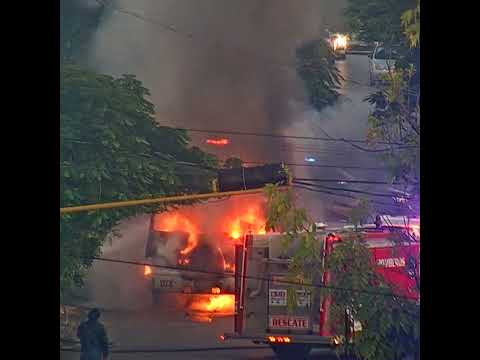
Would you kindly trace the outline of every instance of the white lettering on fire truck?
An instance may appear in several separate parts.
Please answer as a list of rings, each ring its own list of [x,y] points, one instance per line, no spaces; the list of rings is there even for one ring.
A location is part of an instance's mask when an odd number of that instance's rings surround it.
[[[269,317],[269,327],[273,329],[309,329],[309,321],[308,317],[294,317],[278,315]]]
[[[303,290],[298,290],[296,291],[297,297],[297,306],[302,307],[308,307],[310,306],[310,302],[311,296],[310,292]]]
[[[287,306],[287,289],[269,289],[269,306]],[[310,307],[310,302],[311,296],[310,292],[303,290],[296,290],[297,306],[302,307]]]
[[[285,289],[270,289],[269,292],[269,302],[270,306],[286,306],[287,304],[287,290]]]
[[[378,266],[387,267],[385,268],[400,267],[404,267],[405,265],[405,258],[388,258],[384,259],[378,259],[377,264]]]

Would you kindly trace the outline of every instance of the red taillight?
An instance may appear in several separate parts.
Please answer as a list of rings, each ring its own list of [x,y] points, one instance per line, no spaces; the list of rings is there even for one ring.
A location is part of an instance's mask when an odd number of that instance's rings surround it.
[[[225,340],[225,336],[223,335],[222,335],[219,337],[221,341],[224,341]]]

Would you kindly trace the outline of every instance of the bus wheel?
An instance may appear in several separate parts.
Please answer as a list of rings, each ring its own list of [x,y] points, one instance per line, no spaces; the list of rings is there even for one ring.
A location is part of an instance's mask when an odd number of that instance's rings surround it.
[[[311,346],[306,344],[286,344],[284,345],[271,345],[272,349],[279,360],[301,360],[308,359],[311,350]]]

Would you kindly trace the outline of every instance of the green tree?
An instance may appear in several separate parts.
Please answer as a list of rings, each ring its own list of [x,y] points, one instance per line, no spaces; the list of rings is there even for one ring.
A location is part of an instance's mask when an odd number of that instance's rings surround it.
[[[75,64],[88,48],[89,41],[99,25],[105,10],[104,1],[99,1],[88,7],[81,0],[60,0],[60,55],[61,59],[60,78],[60,207],[84,204],[142,198],[174,194],[208,191],[214,174],[210,169],[218,166],[217,159],[195,147],[190,147],[186,131],[158,126],[154,118],[154,107],[147,99],[149,92],[133,75],[125,75],[119,78],[99,74]],[[93,256],[99,255],[101,246],[108,237],[114,235],[114,230],[121,220],[140,213],[163,210],[164,207],[148,206],[63,215],[60,219],[60,295],[75,285],[81,285],[85,272],[91,264]],[[194,168],[177,164],[177,162],[196,163],[200,166]]]
[[[332,254],[325,262],[325,266],[332,274],[332,287],[359,290],[352,291],[324,289],[320,291],[313,289],[313,304],[320,303],[318,296],[331,296],[332,302],[330,324],[336,334],[344,334],[344,313],[346,308],[353,309],[355,318],[362,323],[363,330],[355,339],[352,349],[353,354],[363,359],[390,360],[400,359],[406,354],[414,354],[418,352],[419,336],[419,307],[411,300],[390,296],[396,290],[393,285],[385,283],[376,271],[369,251],[359,233],[353,231],[343,236],[342,241],[334,250]],[[267,198],[267,228],[285,233],[283,240],[286,248],[295,243],[295,250],[289,268],[291,280],[300,280],[306,285],[314,283],[319,284],[324,269],[322,265],[322,241],[316,233],[316,226],[303,208],[296,208],[292,191],[280,192],[276,186],[268,185],[265,190]],[[362,202],[354,216],[359,220],[368,208],[366,203]],[[289,306],[295,306],[295,301],[291,301],[289,295]],[[318,313],[318,309],[312,308],[312,316]]]
[[[417,6],[413,9],[406,10],[402,15],[401,20],[403,31],[408,40],[411,47],[418,47],[420,40],[420,0],[417,1]]]
[[[406,355],[418,354],[419,344],[419,307],[413,300],[390,296],[396,289],[394,285],[388,284],[377,274],[368,249],[359,233],[351,232],[351,234],[342,236],[342,242],[337,245],[332,254],[326,261],[326,268],[331,271],[335,286],[339,288],[359,290],[353,293],[348,291],[330,291],[332,302],[330,323],[335,333],[344,333],[344,314],[346,307],[354,312],[354,318],[360,321],[362,325],[362,331],[355,335],[353,346],[349,346],[351,353],[362,359],[391,360],[401,359]]]
[[[378,41],[388,43],[399,43],[402,39],[401,22],[400,17],[406,10],[415,7],[415,0],[347,0],[347,5],[345,13],[350,30],[358,34],[361,39],[368,41]]]
[[[416,7],[405,11],[401,16],[403,29],[398,35],[407,36],[406,42],[409,46],[413,56],[403,58],[395,70],[385,75],[388,85],[369,95],[365,100],[375,106],[375,110],[370,114],[368,119],[370,126],[367,139],[373,146],[379,141],[395,144],[390,146],[387,152],[383,154],[383,159],[391,171],[392,179],[403,184],[405,190],[413,195],[408,205],[415,215],[419,213],[420,146],[420,93],[418,52],[420,45],[419,41],[420,23],[419,15],[420,9],[420,2],[418,1]]]
[[[342,78],[338,69],[336,68],[332,51],[324,40],[310,41],[296,49],[296,55],[297,63],[296,67],[298,76],[302,79],[309,96],[309,102],[317,111],[321,111],[324,107],[332,104],[337,100],[340,95],[338,91]]]
[[[150,94],[134,76],[126,75],[119,78],[99,74],[70,63],[62,63],[60,72],[60,207],[84,204],[117,201],[192,192],[208,188],[212,173],[199,169],[194,188],[188,177],[180,178],[177,173],[176,161],[187,161],[210,167],[218,166],[216,159],[195,148],[189,147],[189,140],[185,131],[157,126],[154,116],[154,106],[145,98]],[[134,215],[164,208],[160,207],[132,207],[63,215],[60,219],[60,292],[82,283],[83,275],[92,262],[91,257],[99,255],[101,246],[121,220]]]

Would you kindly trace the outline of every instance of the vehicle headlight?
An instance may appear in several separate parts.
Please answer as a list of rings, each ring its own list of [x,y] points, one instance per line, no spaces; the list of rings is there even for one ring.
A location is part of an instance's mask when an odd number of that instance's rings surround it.
[[[388,70],[387,66],[382,64],[374,64],[374,66],[375,70],[380,71],[384,71]]]

